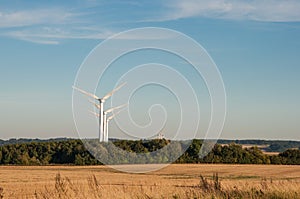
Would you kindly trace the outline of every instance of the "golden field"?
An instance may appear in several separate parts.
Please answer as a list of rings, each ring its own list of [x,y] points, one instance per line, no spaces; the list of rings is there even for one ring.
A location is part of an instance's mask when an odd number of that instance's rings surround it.
[[[300,198],[300,166],[274,165],[241,165],[207,164],[172,164],[158,171],[142,174],[137,174],[123,173],[106,166],[0,166],[0,198],[116,198],[220,198]],[[219,178],[212,180],[212,176],[217,173]],[[141,167],[151,167],[151,165],[138,165]]]

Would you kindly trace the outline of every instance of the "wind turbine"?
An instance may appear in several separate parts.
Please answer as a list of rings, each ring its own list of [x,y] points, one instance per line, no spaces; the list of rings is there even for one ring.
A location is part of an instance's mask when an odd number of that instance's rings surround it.
[[[126,82],[125,82],[114,89],[103,97],[101,98],[91,93],[85,91],[81,89],[74,86],[73,87],[73,88],[86,95],[93,98],[99,102],[99,105],[96,106],[99,108],[99,139],[101,143],[104,139],[104,133],[103,129],[104,125],[103,126],[104,120],[104,113],[103,109],[105,100],[106,100],[112,96],[112,95],[126,84]]]
[[[127,106],[127,104],[125,104],[115,107],[109,109],[103,112],[103,123],[104,121],[103,126],[104,138],[102,139],[106,142],[108,142],[108,135],[107,131],[108,125],[107,119],[108,121],[107,114],[112,112],[113,111],[117,109],[124,108],[122,107]],[[109,117],[110,119],[113,115]],[[119,110],[118,113],[120,112]]]
[[[107,118],[107,114],[110,113],[115,110],[118,109],[122,108],[128,104],[124,104],[122,105],[108,109],[108,110],[103,112],[103,121],[104,119],[103,128],[103,140],[104,142],[108,142],[108,123],[114,116],[118,114],[121,110]],[[99,117],[101,116],[99,114],[92,111],[88,111],[90,112],[96,116]],[[98,105],[94,103],[96,106]]]
[[[117,109],[124,108],[122,107],[127,106],[127,104],[122,104],[124,105],[120,105],[109,109],[103,112],[103,133],[104,131],[103,135],[104,135],[103,139],[104,141],[107,140],[107,141],[109,140],[105,138],[106,134],[105,135],[106,129],[106,122],[107,114],[112,112],[113,111]],[[99,109],[101,107],[97,104],[93,102],[95,101],[90,100],[89,101],[95,105],[95,107]],[[99,114],[98,114],[94,112],[90,111],[90,112],[94,114],[98,117],[99,117]]]
[[[119,111],[107,118],[105,124],[105,132],[104,130],[106,140],[104,141],[108,142],[108,129],[109,125],[108,125],[110,120],[114,118],[117,114],[118,114],[123,110],[119,110]]]

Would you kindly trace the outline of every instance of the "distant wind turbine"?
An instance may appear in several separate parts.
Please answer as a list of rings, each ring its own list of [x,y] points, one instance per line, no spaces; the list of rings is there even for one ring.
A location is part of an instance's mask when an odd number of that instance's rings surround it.
[[[118,111],[117,112],[106,119],[105,124],[105,130],[104,128],[105,132],[104,130],[105,135],[105,139],[107,139],[104,141],[108,142],[108,129],[109,125],[108,125],[110,120],[112,119],[123,110],[123,109]]]
[[[126,84],[126,82],[125,82],[114,89],[110,92],[105,95],[105,96],[101,98],[91,93],[85,91],[81,89],[74,86],[73,87],[73,88],[86,95],[95,99],[96,100],[98,100],[99,104],[96,104],[96,107],[99,108],[99,139],[101,143],[104,139],[104,124],[103,126],[104,120],[104,111],[103,109],[105,100],[106,100],[112,96],[112,95]]]
[[[103,129],[103,140],[104,142],[108,142],[108,122],[115,116],[120,112],[123,110],[121,110],[112,115],[107,118],[107,114],[108,114],[117,109],[119,109],[124,107],[128,104],[124,104],[122,105],[108,109],[109,110],[102,112],[104,113],[103,116],[103,122],[104,120]],[[98,117],[100,117],[100,115],[99,114],[92,111],[88,111]]]
[[[126,104],[124,104],[122,105],[108,109],[109,110],[104,111],[103,118],[104,123],[103,124],[104,140],[106,142],[108,142],[108,120],[107,122],[108,118],[109,120],[113,119],[111,118],[113,115],[107,118],[107,114],[112,112],[113,111],[117,109],[120,109],[128,105]],[[118,114],[121,110],[117,112]],[[116,115],[115,113],[114,115]],[[111,119],[109,119],[110,117]]]

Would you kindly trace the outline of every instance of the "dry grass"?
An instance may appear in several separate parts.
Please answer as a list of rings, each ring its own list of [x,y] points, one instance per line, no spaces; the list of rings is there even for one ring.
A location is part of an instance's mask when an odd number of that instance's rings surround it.
[[[65,166],[45,166],[41,167],[35,166],[30,167],[20,166],[4,166],[0,167],[0,198],[103,198],[206,198],[300,198],[300,166],[268,165],[192,165],[171,165],[161,170],[145,174],[134,174],[122,173],[105,166],[89,166],[85,167]],[[150,165],[139,165],[144,167]]]

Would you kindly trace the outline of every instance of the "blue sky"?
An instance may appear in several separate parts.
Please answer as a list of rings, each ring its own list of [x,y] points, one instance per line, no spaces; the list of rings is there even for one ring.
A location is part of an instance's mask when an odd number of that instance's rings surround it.
[[[300,2],[296,0],[281,1],[277,0],[265,1],[254,0],[240,1],[229,0],[203,1],[199,0],[185,1],[177,0],[155,1],[100,1],[88,0],[66,1],[14,1],[0,0],[0,92],[0,139],[6,139],[12,137],[77,137],[72,115],[72,86],[78,69],[84,59],[94,47],[109,36],[128,29],[149,26],[169,28],[182,32],[191,37],[201,44],[211,56],[219,68],[225,84],[228,99],[227,118],[221,137],[235,139],[253,138],[268,139],[291,139],[300,140],[299,128],[300,108],[300,55]],[[111,88],[104,88],[103,92],[99,91],[100,96]],[[141,95],[137,95],[137,99],[143,100]],[[201,97],[201,90],[196,94]]]

